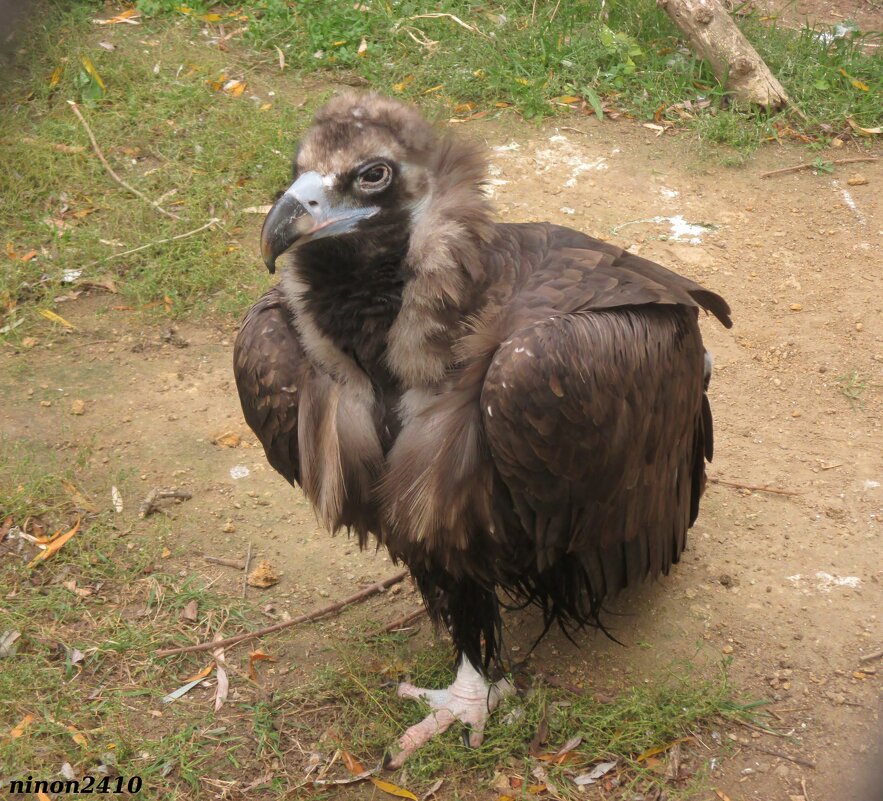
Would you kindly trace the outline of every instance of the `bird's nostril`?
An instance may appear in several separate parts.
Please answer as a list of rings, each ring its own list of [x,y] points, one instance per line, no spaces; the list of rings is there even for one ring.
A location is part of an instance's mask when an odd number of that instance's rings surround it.
[[[315,200],[307,201],[309,206],[314,208],[318,206],[319,202]]]

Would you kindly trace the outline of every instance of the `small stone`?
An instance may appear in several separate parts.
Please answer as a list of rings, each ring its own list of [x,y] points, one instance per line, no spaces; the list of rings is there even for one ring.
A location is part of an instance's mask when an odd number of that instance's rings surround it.
[[[856,186],[865,185],[869,183],[868,179],[863,175],[857,173],[847,179],[847,184],[850,186]]]
[[[855,325],[855,331],[860,332],[864,330],[864,324],[860,322],[856,322]]]
[[[802,311],[803,307],[801,303],[792,303],[790,306],[790,310],[796,312]]]
[[[71,403],[70,412],[73,415],[83,415],[86,409],[85,402],[80,399],[76,399]]]
[[[33,337],[25,337],[22,341],[22,346],[27,349],[30,349],[36,346],[39,342]]]
[[[47,408],[52,406],[52,401],[50,400],[44,400],[40,402],[41,407],[47,407]]]
[[[735,651],[732,645],[725,645],[722,649],[722,653],[727,654],[731,654]]]
[[[225,533],[235,533],[236,527],[233,521],[228,519],[221,530]]]
[[[798,410],[794,410],[791,415],[793,418],[797,418],[801,417],[802,413],[802,412]]]

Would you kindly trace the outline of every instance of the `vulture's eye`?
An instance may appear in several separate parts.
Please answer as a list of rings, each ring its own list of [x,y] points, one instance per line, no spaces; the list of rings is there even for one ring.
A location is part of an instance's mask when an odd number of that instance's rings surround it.
[[[392,169],[385,163],[381,162],[371,164],[362,169],[358,176],[357,181],[359,187],[362,191],[369,192],[376,192],[386,188],[390,183],[392,179]]]

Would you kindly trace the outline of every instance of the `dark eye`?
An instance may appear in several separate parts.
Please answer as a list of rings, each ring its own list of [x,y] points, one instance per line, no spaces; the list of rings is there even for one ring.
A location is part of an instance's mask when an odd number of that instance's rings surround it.
[[[364,168],[358,176],[358,185],[363,191],[372,192],[378,191],[385,188],[391,182],[392,172],[389,166],[384,163],[375,163]]]

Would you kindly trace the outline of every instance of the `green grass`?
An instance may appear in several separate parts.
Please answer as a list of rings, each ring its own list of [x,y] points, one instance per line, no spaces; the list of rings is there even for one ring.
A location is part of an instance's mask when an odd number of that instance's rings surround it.
[[[868,389],[872,385],[867,375],[858,370],[853,370],[837,377],[836,380],[840,392],[847,400],[853,408],[864,408],[864,399]]]
[[[49,531],[65,530],[82,517],[82,528],[56,555],[32,568],[26,565],[37,550],[17,539],[0,542],[0,633],[21,632],[14,653],[0,660],[0,783],[27,775],[52,778],[66,761],[78,776],[96,773],[102,765],[112,773],[143,778],[142,798],[187,798],[213,789],[205,781],[250,780],[270,772],[274,777],[261,797],[286,798],[302,781],[311,752],[326,760],[340,747],[371,767],[403,730],[426,714],[420,705],[397,699],[393,687],[404,677],[424,686],[445,686],[452,680],[450,644],[418,645],[398,637],[370,637],[377,621],[364,621],[347,633],[317,627],[318,672],[272,673],[264,662],[258,684],[247,679],[248,647],[227,651],[233,693],[219,713],[212,710],[211,691],[201,687],[171,705],[161,699],[212,660],[204,653],[159,660],[153,656],[154,649],[210,638],[216,630],[227,636],[267,624],[254,605],[214,590],[197,574],[180,575],[174,521],[158,515],[124,528],[115,512],[85,513],[68,487],[73,481],[82,496],[98,498],[107,481],[90,469],[90,448],[57,449],[24,439],[0,448],[0,512],[22,527],[29,516],[39,517]],[[618,759],[620,786],[639,793],[659,786],[673,798],[686,798],[701,785],[706,756],[693,744],[697,780],[673,785],[638,756],[702,731],[747,711],[735,704],[724,665],[698,668],[686,663],[669,666],[644,682],[606,689],[610,701],[555,689],[524,675],[521,694],[492,715],[485,742],[478,750],[464,747],[459,725],[418,752],[407,764],[407,773],[389,777],[421,792],[441,776],[455,792],[486,792],[496,773],[529,778],[539,763],[527,750],[543,716],[549,728],[543,751],[552,752],[576,734],[583,739],[570,763],[545,767],[566,795],[577,796],[570,778],[601,760]],[[282,665],[300,666],[303,651],[290,652],[294,639],[287,633],[261,644]],[[192,599],[198,603],[199,624],[182,623],[181,611]],[[30,715],[31,722],[19,738],[8,737],[10,730]],[[122,484],[125,498],[135,490]]]
[[[649,0],[608,3],[609,17],[603,19],[597,1],[567,0],[554,4],[524,2],[441,0],[433,17],[417,2],[355,4],[349,0],[267,0],[216,7],[202,1],[182,7],[178,0],[140,0],[141,25],[97,26],[92,19],[108,13],[100,2],[69,4],[46,0],[45,13],[35,15],[18,39],[16,55],[7,69],[0,133],[6,168],[0,174],[0,226],[7,255],[0,254],[0,328],[33,318],[31,309],[75,288],[62,280],[80,270],[79,281],[115,281],[124,305],[173,316],[194,311],[238,314],[267,282],[257,256],[256,237],[261,217],[242,210],[269,202],[286,181],[293,144],[326,94],[321,81],[356,82],[419,103],[438,118],[516,112],[526,119],[601,111],[671,122],[718,149],[723,159],[738,162],[766,140],[801,135],[818,147],[848,128],[847,117],[866,128],[881,124],[883,60],[862,50],[871,34],[825,43],[812,31],[796,33],[748,16],[740,23],[791,94],[806,119],[789,112],[776,116],[732,107],[706,66],[687,50],[668,18]],[[181,218],[171,220],[115,183],[93,153],[85,132],[67,101],[78,101],[107,159],[124,180]],[[157,244],[118,259],[116,254],[191,231],[217,216],[221,224],[188,238]],[[584,99],[583,111],[575,111],[555,99],[567,96]],[[245,82],[241,95],[222,89],[230,79]],[[22,325],[10,335],[22,339],[30,328]]]
[[[736,705],[728,682],[726,663],[707,674],[689,662],[671,665],[646,683],[619,690],[611,701],[596,701],[591,694],[575,695],[534,682],[530,689],[509,700],[490,717],[483,746],[473,749],[463,744],[460,724],[430,742],[409,759],[406,770],[412,792],[424,790],[440,775],[455,792],[459,784],[488,785],[498,771],[529,778],[536,764],[545,764],[550,776],[567,795],[578,795],[571,779],[600,761],[618,760],[620,785],[642,793],[657,787],[682,798],[697,786],[674,787],[647,766],[641,756],[657,748],[663,751],[676,739],[704,731],[711,723],[748,715],[749,708]],[[395,697],[391,687],[403,675],[418,686],[445,686],[453,680],[449,646],[444,644],[414,653],[407,645],[387,638],[337,650],[342,665],[330,666],[310,684],[276,695],[275,713],[296,729],[299,743],[324,742],[352,753],[368,768],[378,763],[386,749],[406,727],[418,722],[428,711],[422,705]],[[543,717],[549,729],[542,752],[554,753],[575,735],[583,739],[564,767],[536,761],[527,749]]]

